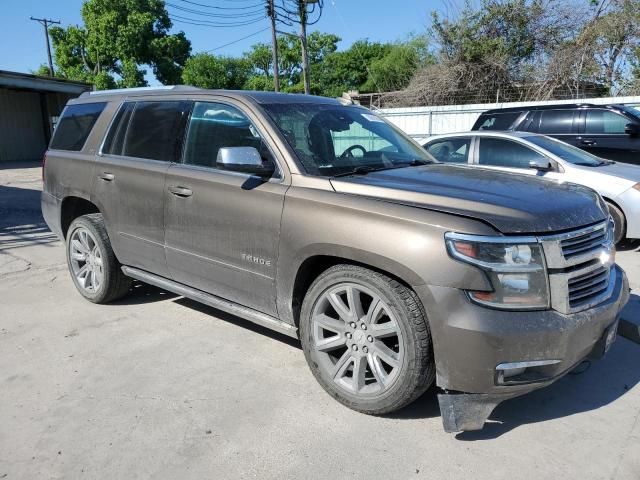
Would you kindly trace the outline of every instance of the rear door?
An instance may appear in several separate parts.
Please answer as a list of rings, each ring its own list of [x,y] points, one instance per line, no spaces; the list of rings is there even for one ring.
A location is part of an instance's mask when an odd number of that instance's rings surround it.
[[[112,245],[118,258],[123,264],[136,267],[168,278],[164,247],[164,192],[165,176],[169,166],[177,159],[182,142],[184,125],[190,105],[184,101],[151,101],[123,102],[108,132],[96,164],[93,193],[94,201],[103,213]]]
[[[577,146],[579,142],[579,127],[581,110],[577,109],[551,109],[549,110],[543,110],[539,111],[539,121],[537,117],[532,123],[532,126],[537,125],[537,129],[530,127],[530,131],[553,137],[566,143]]]
[[[228,100],[223,101],[195,102],[186,137],[182,163],[171,165],[166,178],[165,194],[165,236],[167,261],[171,277],[179,282],[271,315],[276,315],[275,282],[281,216],[288,184],[279,168],[271,179],[264,180],[248,174],[221,170],[215,165],[219,149],[223,147],[255,147],[260,153],[264,161],[275,162],[273,151],[266,145],[264,130],[259,129],[257,120],[239,104]]]
[[[607,109],[597,108],[586,110],[583,129],[584,133],[580,137],[577,146],[599,157],[622,162],[640,164],[640,137],[628,135],[625,131],[626,125],[636,121],[631,118]]]
[[[474,165],[485,168],[530,175],[542,176],[546,178],[558,178],[557,165],[554,161],[530,147],[522,144],[516,141],[499,137],[489,137],[477,136],[477,154]],[[554,171],[543,172],[528,166],[530,161],[541,161],[550,162],[554,168]]]

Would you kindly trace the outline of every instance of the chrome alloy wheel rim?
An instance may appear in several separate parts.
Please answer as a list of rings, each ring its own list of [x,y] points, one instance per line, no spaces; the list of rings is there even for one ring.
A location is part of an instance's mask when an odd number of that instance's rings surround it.
[[[319,367],[341,388],[352,394],[363,396],[377,396],[390,388],[402,368],[404,355],[404,343],[398,322],[391,310],[384,300],[370,289],[356,283],[341,283],[325,291],[315,303],[312,314],[312,346],[317,354]]]
[[[94,293],[98,291],[103,281],[103,261],[100,250],[92,233],[86,228],[80,227],[73,231],[69,244],[69,255],[72,272],[79,286],[87,292]]]

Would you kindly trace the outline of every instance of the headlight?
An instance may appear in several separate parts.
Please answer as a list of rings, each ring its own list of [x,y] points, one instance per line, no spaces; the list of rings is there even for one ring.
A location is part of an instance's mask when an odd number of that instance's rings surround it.
[[[489,237],[459,234],[450,232],[445,235],[448,252],[454,258],[481,268],[487,275],[493,288],[492,292],[478,291],[466,291],[474,302],[495,308],[508,309],[549,309],[549,291],[548,280],[542,247],[534,237],[511,239],[507,237]]]
[[[636,183],[632,188],[633,188],[640,191],[640,183]]]

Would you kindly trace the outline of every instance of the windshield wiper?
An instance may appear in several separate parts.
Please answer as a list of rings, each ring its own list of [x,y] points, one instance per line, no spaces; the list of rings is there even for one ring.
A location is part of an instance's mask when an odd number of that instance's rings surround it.
[[[438,163],[433,161],[422,159],[414,159],[409,162],[401,164],[390,166],[380,167],[362,166],[358,166],[348,171],[340,173],[333,175],[333,177],[341,177],[355,175],[365,175],[372,172],[396,169],[416,166],[420,166]]]
[[[405,166],[412,166],[410,167],[417,166],[421,166],[433,164],[438,163],[440,163],[432,160],[422,159],[413,159]]]
[[[377,167],[363,166],[359,166],[350,170],[333,175],[333,177],[341,177],[355,175],[365,175],[372,172],[386,170],[395,168],[399,168],[395,166],[391,167]]]

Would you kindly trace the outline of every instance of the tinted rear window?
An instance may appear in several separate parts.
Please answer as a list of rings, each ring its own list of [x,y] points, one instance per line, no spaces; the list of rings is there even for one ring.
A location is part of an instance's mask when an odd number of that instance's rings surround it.
[[[102,151],[105,154],[122,155],[125,136],[132,113],[135,107],[135,103],[129,102],[122,105],[110,127]]]
[[[509,130],[522,113],[519,110],[518,112],[496,113],[485,113],[481,115],[474,126],[474,130]]]
[[[56,127],[50,146],[51,149],[74,151],[81,151],[93,127],[99,116],[106,106],[106,103],[89,103],[87,104],[71,105],[66,107]]]
[[[123,155],[127,156],[164,161],[176,161],[178,157],[178,149],[182,141],[182,130],[181,126],[184,115],[188,110],[188,106],[185,102],[167,101],[165,102],[138,102],[131,118],[124,142]]]
[[[542,112],[539,130],[540,133],[561,134],[567,134],[572,133],[573,129],[574,110],[546,110]]]

